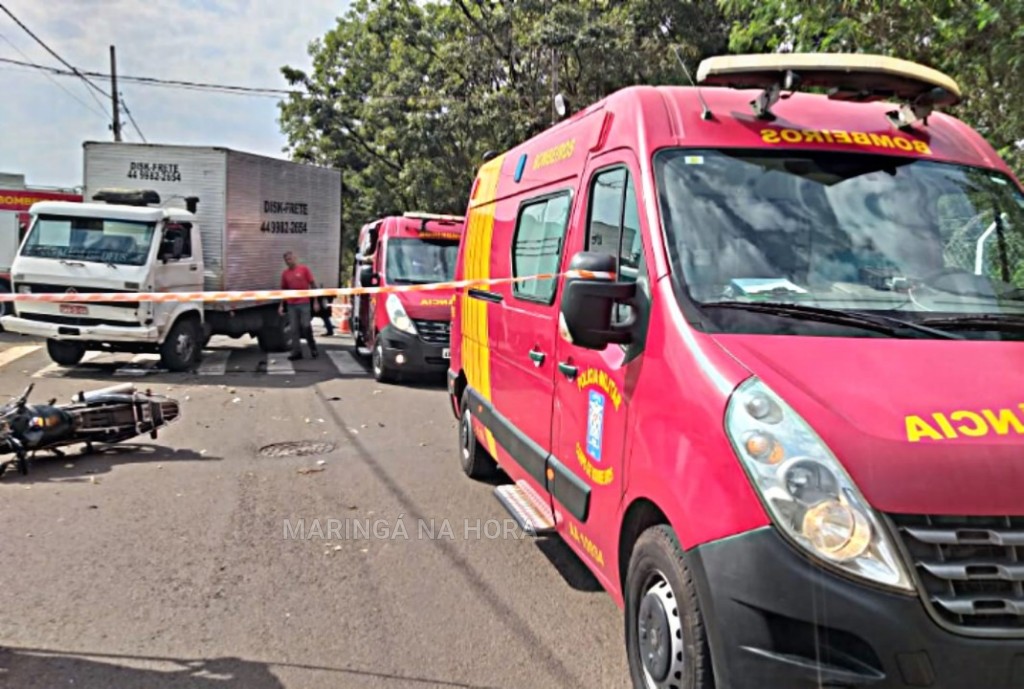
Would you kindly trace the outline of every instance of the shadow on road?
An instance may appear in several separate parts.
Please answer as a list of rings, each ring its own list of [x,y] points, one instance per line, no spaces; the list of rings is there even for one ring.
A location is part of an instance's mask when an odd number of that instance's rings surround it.
[[[569,586],[575,590],[590,593],[597,593],[605,591],[601,584],[580,559],[565,543],[562,539],[553,537],[551,538],[537,539],[537,547],[548,559]]]
[[[176,449],[158,445],[124,443],[110,446],[96,446],[91,454],[80,452],[74,447],[68,449],[63,456],[55,456],[50,453],[42,452],[34,457],[30,456],[28,463],[28,473],[25,477],[18,473],[15,464],[10,465],[0,479],[0,483],[37,483],[46,482],[77,483],[90,481],[92,476],[108,473],[117,465],[159,462],[164,463],[184,461],[219,461],[223,458],[206,455],[187,449]],[[4,456],[0,461],[8,459]]]
[[[495,689],[491,687],[448,680],[409,676],[349,668],[341,668],[289,663],[260,662],[231,657],[204,659],[184,659],[122,654],[57,652],[44,649],[0,647],[0,689],[49,689],[60,686],[71,686],[81,689],[284,689],[285,685],[271,671],[271,667],[300,669],[313,672],[378,679],[393,682],[395,687],[407,687],[421,685],[459,689]]]

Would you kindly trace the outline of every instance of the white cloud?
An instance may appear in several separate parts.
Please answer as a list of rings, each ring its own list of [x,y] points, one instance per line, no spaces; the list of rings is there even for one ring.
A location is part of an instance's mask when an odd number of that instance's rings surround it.
[[[109,45],[117,47],[117,74],[259,87],[288,88],[279,70],[285,65],[309,70],[308,44],[334,26],[337,17],[346,12],[351,0],[303,0],[289,3],[276,0],[5,0],[5,5],[65,60],[82,70],[109,73]],[[98,104],[79,80],[62,76],[46,77],[40,72],[0,64],[0,171],[24,174],[29,185],[74,186],[82,184],[82,143],[87,140],[112,140],[109,98]],[[286,142],[277,122],[278,110],[275,98],[224,95],[119,82],[119,91],[149,143],[216,145],[280,157]],[[34,62],[59,67],[59,63],[4,14],[0,13],[0,57],[25,60],[12,43]],[[124,141],[142,141],[123,112],[122,127]],[[54,84],[54,79],[89,106],[84,106]],[[92,79],[109,94],[110,82]]]

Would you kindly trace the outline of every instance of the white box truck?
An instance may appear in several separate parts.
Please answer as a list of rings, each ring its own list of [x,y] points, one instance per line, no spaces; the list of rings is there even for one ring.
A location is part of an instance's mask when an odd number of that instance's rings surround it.
[[[85,142],[84,147],[84,203],[41,202],[31,206],[31,224],[11,269],[12,288],[19,293],[100,293],[230,291],[279,288],[284,253],[289,250],[310,267],[319,287],[338,287],[341,240],[341,171],[214,147],[101,142]],[[159,352],[163,367],[177,372],[191,369],[211,335],[254,336],[265,351],[282,351],[288,347],[284,319],[278,315],[279,300],[240,302],[15,302],[15,314],[2,317],[2,325],[9,331],[46,338],[49,357],[59,365],[74,366],[89,350]]]

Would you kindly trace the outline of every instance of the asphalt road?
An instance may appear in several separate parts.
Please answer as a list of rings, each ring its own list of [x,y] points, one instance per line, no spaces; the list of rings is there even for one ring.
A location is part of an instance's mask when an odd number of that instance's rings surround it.
[[[41,342],[0,333],[0,400],[35,382],[34,401],[67,400],[76,391],[128,381],[180,399],[184,417],[161,435],[94,456],[37,457],[25,478],[10,469],[0,480],[0,688],[75,687],[106,689],[449,688],[627,687],[621,612],[563,543],[524,538],[492,495],[492,486],[465,479],[457,466],[456,428],[441,381],[435,384],[379,386],[349,354],[350,340],[337,337],[322,342],[329,356],[294,363],[265,359],[249,338],[212,342],[200,375],[155,372],[129,355],[94,359],[70,371],[51,366]],[[326,443],[318,455],[260,454],[264,446],[295,441]]]

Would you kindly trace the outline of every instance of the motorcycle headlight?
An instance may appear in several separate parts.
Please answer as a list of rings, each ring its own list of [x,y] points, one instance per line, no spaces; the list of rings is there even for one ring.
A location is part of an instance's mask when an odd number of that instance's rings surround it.
[[[774,523],[792,540],[813,556],[852,575],[904,591],[914,591],[914,586],[895,548],[877,517],[832,452],[803,419],[759,379],[751,378],[739,386],[729,401],[726,417],[727,435],[755,487],[760,494]]]
[[[417,331],[412,321],[408,316],[397,294],[391,294],[386,298],[385,307],[390,321],[398,330],[415,335]]]

